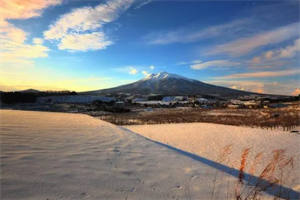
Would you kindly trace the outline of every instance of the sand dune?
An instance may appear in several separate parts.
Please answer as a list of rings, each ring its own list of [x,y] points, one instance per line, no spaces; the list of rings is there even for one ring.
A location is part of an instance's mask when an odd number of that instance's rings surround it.
[[[167,146],[150,141],[143,137],[124,129],[82,114],[73,114],[21,111],[0,110],[1,127],[0,131],[1,143],[1,199],[19,199],[42,200],[62,199],[66,200],[87,199],[191,199],[231,199],[234,195],[234,191],[231,187],[235,185],[237,178],[230,168],[199,157],[190,155]],[[273,198],[272,194],[263,196]],[[223,169],[228,173],[220,173]],[[299,195],[292,190],[293,195]]]

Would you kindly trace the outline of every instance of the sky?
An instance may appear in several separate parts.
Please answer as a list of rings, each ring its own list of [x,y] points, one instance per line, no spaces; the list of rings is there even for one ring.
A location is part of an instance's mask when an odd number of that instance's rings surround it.
[[[222,0],[217,1],[211,0],[106,0],[0,0],[0,91],[13,91],[31,88],[42,90],[63,90],[86,91],[107,88],[129,83],[136,81],[150,74],[164,71],[184,76],[205,82],[237,89],[263,93],[291,95],[300,95],[300,12],[300,4],[299,0],[274,1],[268,0],[254,1],[248,0],[234,1]]]

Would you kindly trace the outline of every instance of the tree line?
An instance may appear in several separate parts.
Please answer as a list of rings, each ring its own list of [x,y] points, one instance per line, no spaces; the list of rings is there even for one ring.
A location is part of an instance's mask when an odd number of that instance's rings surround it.
[[[26,103],[35,103],[37,98],[39,97],[50,96],[58,96],[73,95],[77,95],[77,93],[73,91],[44,91],[42,92],[0,92],[0,99],[1,103],[6,104]]]

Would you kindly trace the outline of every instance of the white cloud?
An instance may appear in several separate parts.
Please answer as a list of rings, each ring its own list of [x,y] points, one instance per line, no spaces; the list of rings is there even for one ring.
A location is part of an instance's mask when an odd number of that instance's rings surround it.
[[[239,63],[226,60],[212,60],[214,61],[201,62],[203,63],[194,64],[190,66],[192,70],[193,69],[197,70],[204,69],[210,67],[227,67],[239,65]]]
[[[175,65],[188,65],[197,64],[202,62],[204,61],[200,60],[196,59],[198,60],[193,60],[188,62],[184,61],[183,62],[179,62]]]
[[[33,38],[33,43],[37,45],[39,45],[43,44],[43,39],[41,38]]]
[[[209,51],[208,54],[228,54],[233,56],[237,56],[245,54],[259,47],[264,46],[271,44],[274,44],[279,43],[297,36],[299,35],[299,23],[294,23],[286,26],[281,27],[274,30],[257,34],[251,37],[243,38],[238,39],[224,44],[218,45]]]
[[[1,1],[0,12],[0,25],[3,25],[7,23],[6,20],[9,19],[26,19],[34,17],[40,16],[43,10],[44,9],[50,6],[58,5],[63,1],[61,0],[21,0],[23,1],[17,0],[3,0],[5,1]]]
[[[293,45],[289,46],[288,46],[285,48],[280,49],[279,52],[279,57],[282,58],[290,58],[296,55],[297,54],[295,53],[300,51],[300,38],[296,40],[295,40]]]
[[[139,2],[135,7],[135,9],[139,9],[144,6],[152,2],[154,0],[143,0]]]
[[[58,45],[60,49],[66,49],[78,51],[94,50],[99,49],[103,49],[108,46],[112,44],[112,42],[105,35],[101,28],[106,24],[111,22],[117,19],[120,15],[122,13],[128,9],[135,0],[111,0],[94,7],[87,7],[79,8],[74,10],[69,13],[62,15],[55,23],[50,26],[49,30],[45,31],[44,34],[45,39],[50,40],[56,40],[60,42]],[[71,44],[74,40],[76,44]],[[85,45],[81,49],[80,45]],[[83,42],[86,37],[87,41]]]
[[[300,51],[300,38],[296,40],[295,40],[293,44],[282,48],[270,50],[266,52],[262,53],[262,55],[254,57],[251,61],[252,63],[257,64],[261,63],[265,61],[272,60],[277,60],[283,58],[291,58],[297,55],[295,54]]]
[[[155,66],[153,65],[148,66],[146,65],[131,65],[127,66],[124,66],[115,68],[113,69],[117,72],[125,73],[129,74],[134,75],[138,74],[140,71],[143,75],[147,75],[146,76],[151,73],[148,73],[149,70],[154,70],[155,68]]]
[[[46,57],[49,50],[46,46],[42,45],[42,40],[39,38],[34,38],[31,44],[26,41],[28,33],[8,22],[9,19],[18,19],[20,20],[40,16],[45,8],[56,5],[61,3],[61,0],[22,0],[24,1],[16,0],[10,0],[8,1],[2,1],[0,8],[0,67],[15,67],[32,66],[34,62],[33,61],[34,58]]]
[[[67,35],[61,39],[61,43],[58,46],[59,49],[66,49],[75,51],[75,50],[79,51],[83,51],[100,49],[104,49],[108,46],[112,44],[112,42],[108,40],[105,39],[105,36],[103,32],[92,32],[94,33],[76,34],[74,33]]]
[[[152,65],[148,67],[152,70],[156,69],[155,68],[155,67],[156,66]]]
[[[130,74],[134,75],[138,73],[138,70],[136,68],[132,67],[130,67],[129,70],[129,74]]]
[[[144,70],[143,72],[142,70],[142,74],[146,77],[150,75],[151,75],[151,74]]]
[[[195,64],[203,62],[202,60],[194,60],[190,62],[193,64]]]

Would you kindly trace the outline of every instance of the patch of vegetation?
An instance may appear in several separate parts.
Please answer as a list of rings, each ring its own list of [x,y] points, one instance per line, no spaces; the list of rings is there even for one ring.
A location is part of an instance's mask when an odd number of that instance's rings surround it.
[[[300,114],[299,116],[300,107],[298,103],[284,108],[251,109],[203,109],[199,108],[183,109],[160,109],[149,112],[135,113],[113,114],[104,116],[100,116],[100,119],[119,125],[131,125],[154,124],[177,123],[182,123],[203,122],[230,125],[241,126],[260,127],[269,129],[278,128],[282,128],[285,130],[291,130],[300,124]],[[213,112],[221,113],[217,115],[210,114]]]

